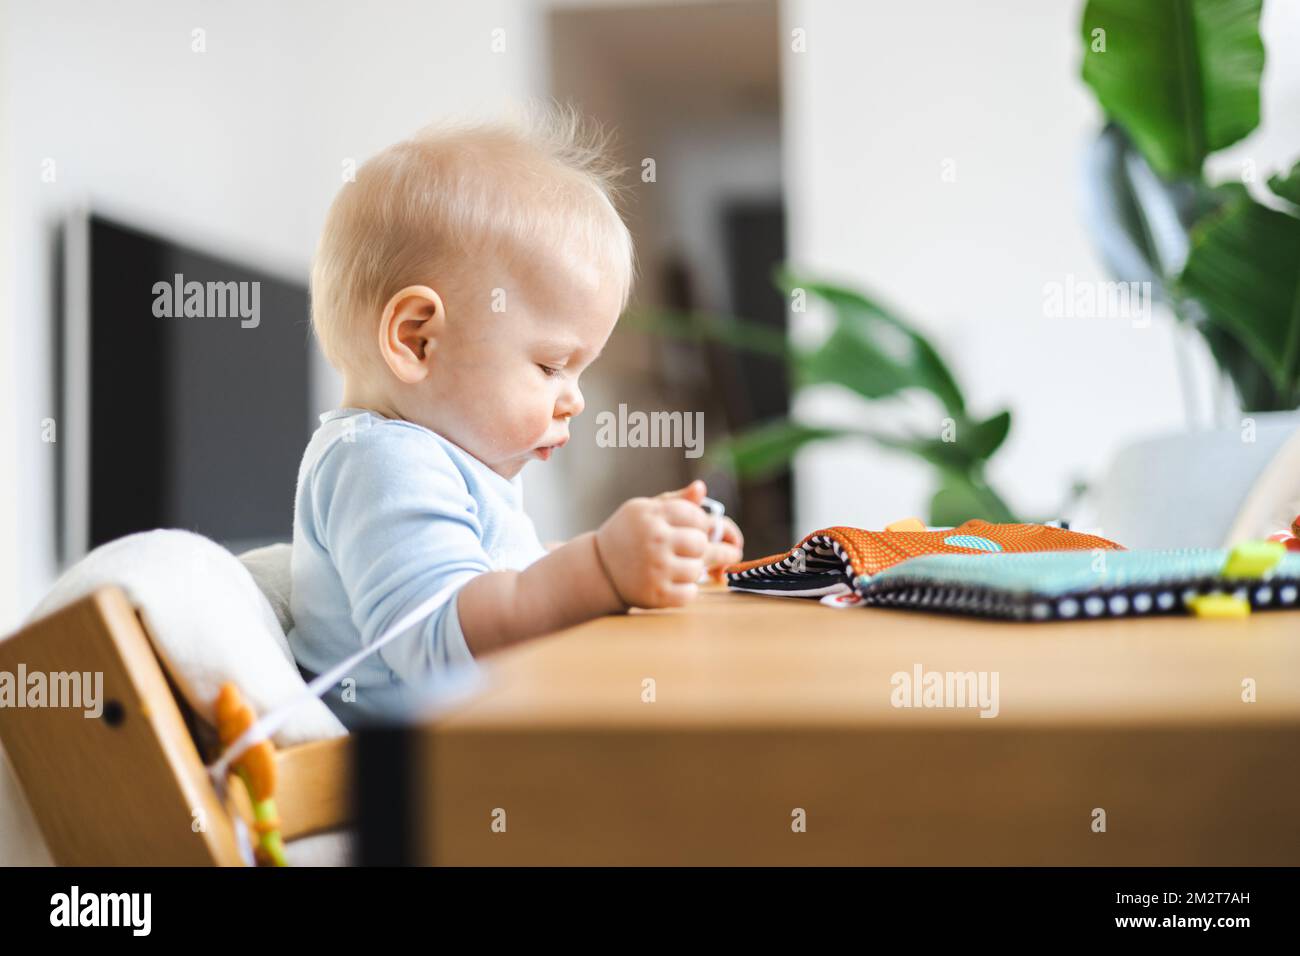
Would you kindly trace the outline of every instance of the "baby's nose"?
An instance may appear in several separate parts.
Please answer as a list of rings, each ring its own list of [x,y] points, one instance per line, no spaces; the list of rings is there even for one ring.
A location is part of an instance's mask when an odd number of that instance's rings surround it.
[[[573,417],[579,415],[585,407],[585,402],[580,390],[575,386],[564,394],[557,404],[556,413],[557,417]]]

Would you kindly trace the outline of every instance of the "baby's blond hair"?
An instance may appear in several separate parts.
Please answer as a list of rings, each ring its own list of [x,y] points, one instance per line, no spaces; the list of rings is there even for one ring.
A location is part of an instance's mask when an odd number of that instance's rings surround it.
[[[606,133],[571,106],[529,106],[521,120],[486,123],[454,121],[435,124],[373,156],[356,171],[355,181],[345,184],[329,209],[313,264],[311,284],[312,323],[327,359],[343,371],[359,371],[377,360],[377,319],[390,296],[411,284],[431,285],[442,294],[480,255],[503,252],[508,258],[564,245],[613,270],[623,285],[622,308],[626,306],[637,269],[631,236],[618,210],[620,168],[611,159]]]

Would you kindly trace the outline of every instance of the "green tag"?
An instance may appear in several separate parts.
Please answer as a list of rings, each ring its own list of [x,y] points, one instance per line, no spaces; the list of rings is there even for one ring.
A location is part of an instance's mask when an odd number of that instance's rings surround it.
[[[1280,542],[1264,540],[1242,542],[1232,549],[1221,571],[1222,577],[1230,579],[1256,579],[1264,576],[1280,562],[1286,553],[1286,547]]]

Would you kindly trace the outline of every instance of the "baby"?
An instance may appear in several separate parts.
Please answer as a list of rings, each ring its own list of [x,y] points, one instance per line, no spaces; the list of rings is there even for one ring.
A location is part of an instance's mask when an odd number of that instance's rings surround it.
[[[521,125],[447,125],[392,146],[365,163],[335,199],[324,226],[311,277],[313,324],[325,354],[344,377],[343,406],[324,414],[301,462],[295,503],[290,644],[303,670],[317,675],[382,635],[386,629],[450,584],[455,593],[423,622],[363,661],[326,699],[346,726],[401,706],[420,682],[496,649],[631,607],[673,607],[691,601],[702,573],[740,560],[743,541],[737,525],[725,518],[720,541],[711,541],[712,520],[699,506],[706,489],[699,480],[678,491],[626,501],[597,529],[547,552],[522,507],[521,470],[532,460],[546,461],[569,440],[569,422],[585,408],[579,378],[599,355],[628,301],[635,266],[631,237],[613,203],[615,175],[601,142],[571,109],[556,109]]]

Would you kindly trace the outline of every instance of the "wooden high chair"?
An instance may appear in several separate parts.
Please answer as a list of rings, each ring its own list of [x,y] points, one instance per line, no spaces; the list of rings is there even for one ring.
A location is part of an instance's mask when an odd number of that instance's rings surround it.
[[[0,737],[57,865],[243,865],[234,822],[237,813],[252,825],[252,808],[242,784],[232,781],[227,802],[220,801],[204,766],[219,754],[201,752],[198,720],[171,683],[132,604],[119,588],[104,588],[36,622],[0,643],[0,670],[16,674],[21,661],[27,672],[103,672],[103,713],[88,719],[81,708],[0,707]],[[340,737],[277,750],[277,802],[284,842],[346,826],[352,819],[349,791],[353,747],[351,737]]]

